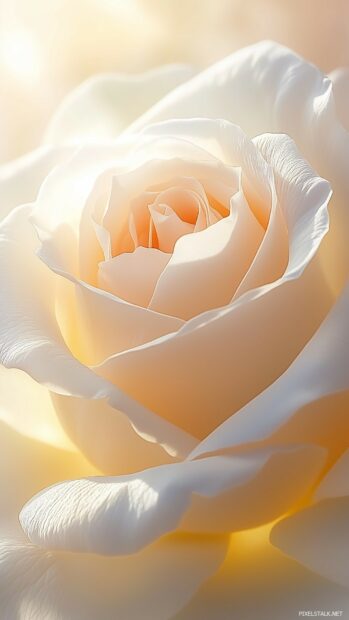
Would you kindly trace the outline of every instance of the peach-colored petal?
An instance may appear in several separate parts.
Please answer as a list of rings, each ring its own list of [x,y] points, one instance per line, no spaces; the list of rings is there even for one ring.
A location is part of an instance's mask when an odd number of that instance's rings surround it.
[[[232,198],[230,215],[203,231],[179,239],[169,262],[158,280],[150,306],[153,310],[185,319],[193,317],[207,310],[225,305],[230,302],[251,263],[265,232],[250,210],[242,192]]]
[[[103,225],[110,233],[112,240],[112,255],[133,251],[135,244],[135,235],[129,233],[129,217],[133,210],[142,211],[142,218],[149,217],[149,213],[144,207],[154,202],[154,192],[164,190],[170,186],[179,182],[183,188],[192,189],[202,194],[200,184],[209,190],[218,187],[219,191],[218,197],[226,208],[227,194],[231,196],[239,187],[239,179],[237,171],[230,166],[225,166],[209,152],[203,148],[180,138],[162,138],[160,134],[148,137],[142,134],[139,138],[139,146],[133,153],[133,168],[114,176],[108,205],[103,218]],[[137,234],[137,212],[136,212],[133,225]],[[142,245],[148,245],[148,234],[146,232]],[[146,225],[143,221],[141,229]]]
[[[152,296],[157,282],[160,276],[170,259],[170,255],[156,249],[139,246],[133,253],[124,253],[107,261],[99,263],[99,268],[98,281],[99,287],[128,302],[140,306],[147,307]]]
[[[166,334],[176,331],[183,325],[183,321],[175,317],[166,316],[137,305],[132,300],[127,301],[110,292],[94,287],[63,270],[55,255],[55,245],[48,241],[40,246],[38,254],[44,264],[59,276],[56,294],[56,314],[61,332],[67,344],[74,355],[89,365],[96,364],[113,354],[136,347]],[[154,265],[161,269],[162,264],[155,256]],[[137,265],[138,252],[133,259],[133,265]],[[150,288],[149,295],[152,293],[150,276],[148,282]],[[126,260],[123,254],[122,263]],[[152,252],[148,257],[152,259]]]
[[[163,204],[159,204],[153,203],[149,208],[152,224],[156,234],[157,244],[162,251],[168,253],[170,260],[170,255],[173,251],[176,243],[180,237],[194,232],[194,225],[180,219],[175,211],[165,203]]]
[[[264,442],[270,438],[272,442],[279,441],[286,444],[292,441],[306,441],[319,444],[331,448],[332,455],[345,448],[349,429],[347,413],[349,400],[349,381],[347,369],[349,364],[349,349],[347,323],[349,304],[349,286],[344,292],[313,337],[283,375],[261,394],[219,427],[197,447],[191,456],[194,458],[207,453],[236,448],[246,444]]]

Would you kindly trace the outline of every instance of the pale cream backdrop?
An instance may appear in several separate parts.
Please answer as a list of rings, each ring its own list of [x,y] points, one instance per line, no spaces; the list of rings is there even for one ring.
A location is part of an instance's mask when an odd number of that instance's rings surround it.
[[[8,161],[34,148],[42,138],[48,119],[65,94],[80,82],[97,72],[119,71],[136,73],[168,62],[186,62],[203,67],[243,46],[265,38],[270,38],[287,45],[313,62],[326,72],[342,65],[349,65],[349,0],[216,0],[0,0],[0,162]]]

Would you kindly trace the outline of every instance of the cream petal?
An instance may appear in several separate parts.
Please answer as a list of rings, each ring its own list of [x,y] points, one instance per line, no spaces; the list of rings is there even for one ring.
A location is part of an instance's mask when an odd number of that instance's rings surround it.
[[[127,474],[157,465],[173,462],[177,460],[175,456],[168,453],[157,443],[146,440],[136,432],[123,412],[112,406],[105,400],[92,400],[52,394],[53,403],[59,420],[68,436],[78,448],[99,470],[108,475],[120,475]]]
[[[1,286],[3,301],[0,317],[1,349],[0,361],[5,367],[23,370],[44,385],[62,392],[72,391],[76,394],[88,393],[91,397],[107,395],[108,391],[95,374],[72,357],[64,343],[55,320],[54,303],[54,279],[52,275],[35,254],[38,244],[34,229],[28,221],[31,211],[31,207],[26,206],[15,209],[0,225]]]
[[[0,366],[0,419],[12,428],[23,435],[42,441],[47,444],[59,448],[74,450],[73,445],[63,430],[51,401],[49,390],[36,382],[24,372],[14,369],[10,369]]]
[[[184,324],[180,318],[166,316],[146,308],[135,305],[136,299],[125,300],[111,292],[94,287],[63,270],[55,254],[55,246],[47,240],[38,252],[39,256],[46,265],[61,278],[59,282],[59,291],[57,295],[57,314],[60,327],[67,343],[76,356],[88,365],[98,364],[107,357],[116,353],[134,348],[164,335],[178,330]],[[149,259],[155,259],[153,266],[160,270],[163,256],[158,258],[150,252]],[[131,264],[136,266],[140,255],[139,248],[136,255],[128,261],[129,269]],[[148,291],[145,286],[148,282],[148,290],[151,295],[151,277],[144,285],[144,292]],[[127,258],[123,255],[119,263],[115,259],[113,264],[125,264]],[[156,279],[156,271],[152,277]],[[122,292],[119,287],[118,293]]]
[[[155,140],[158,146],[169,144],[190,145],[190,150],[194,152],[210,153],[211,159],[220,161],[220,165],[216,166],[216,180],[220,172],[231,177],[229,185],[236,190],[230,192],[230,197],[242,187],[251,208],[264,227],[268,222],[270,212],[272,195],[272,175],[269,167],[252,142],[245,134],[240,127],[222,119],[199,118],[183,119],[178,119],[157,123],[143,129],[140,135],[145,142]],[[211,163],[210,167],[206,165],[209,173],[214,167]],[[190,166],[187,162],[188,170],[187,174],[191,174]],[[200,167],[197,176],[200,180]]]
[[[52,119],[45,136],[45,142],[53,144],[76,144],[94,140],[114,139],[135,119],[175,87],[191,78],[194,74],[193,68],[183,65],[169,65],[138,75],[106,74],[91,78],[79,86],[65,98]]]
[[[30,500],[21,511],[20,522],[31,542],[50,548],[92,552],[108,555],[134,553],[157,538],[177,528],[186,531],[229,531],[235,528],[240,529],[272,520],[299,500],[314,482],[323,466],[326,454],[323,449],[312,446],[295,446],[281,449],[277,447],[232,457],[214,457],[165,465],[122,477],[88,478],[61,483],[45,490]],[[286,477],[289,484],[283,484]],[[268,492],[268,502],[264,500]]]
[[[328,312],[332,301],[317,265],[313,263],[298,279],[273,287],[263,293],[259,290],[248,299],[239,298],[235,303],[220,311],[211,311],[191,320],[177,332],[110,358],[95,368],[96,372],[113,383],[150,409],[198,438],[202,439],[221,423],[255,397],[286,370],[315,331]]]
[[[57,165],[64,161],[71,151],[67,148],[54,148],[44,146],[26,155],[0,167],[0,220],[4,218],[15,207],[35,200],[41,184],[49,172]]]
[[[47,618],[54,620],[108,620],[115,618],[126,620],[169,620],[188,603],[198,589],[218,568],[224,559],[227,547],[227,537],[180,536],[168,536],[132,557],[103,557],[94,555],[45,551],[20,539],[3,538],[0,543],[0,603],[7,620],[23,619],[32,620]]]
[[[130,303],[140,306],[147,307],[152,296],[157,282],[160,276],[170,259],[170,255],[159,250],[140,246],[133,253],[124,253],[107,261],[99,263],[99,273],[98,278],[100,287],[118,297],[120,297]]]
[[[33,212],[32,218],[39,230],[52,234],[63,225],[71,229],[74,235],[78,236],[82,214],[88,199],[101,174],[118,167],[129,152],[130,146],[126,141],[117,141],[112,144],[94,145],[79,149],[74,149],[71,156],[53,170],[46,178],[40,189]]]
[[[31,214],[31,206],[24,206],[17,209],[3,220],[0,227],[1,288],[4,297],[4,301],[0,315],[0,331],[2,347],[0,354],[0,363],[9,368],[16,368],[24,371],[40,383],[55,392],[86,398],[108,398],[111,406],[130,418],[130,423],[139,428],[148,441],[158,441],[171,453],[185,455],[195,446],[196,442],[192,437],[154,414],[115,387],[100,378],[89,368],[77,360],[66,346],[56,320],[55,295],[56,277],[36,255],[38,243],[34,228],[30,224],[28,220]]]
[[[310,130],[324,113],[328,112],[327,107],[331,94],[331,83],[316,67],[306,62],[292,51],[274,42],[265,41],[242,49],[212,65],[181,86],[177,87],[130,126],[128,131],[136,131],[151,123],[176,118],[193,118],[198,117],[223,118],[237,124],[251,137],[268,131],[277,132],[284,132],[296,139],[301,138],[300,144],[307,144]],[[304,130],[304,135],[294,135]]]
[[[286,137],[265,136],[258,141],[271,169],[260,154],[253,159],[252,154],[257,152],[255,145],[242,150],[236,140],[232,147],[243,155],[248,178],[259,179],[258,187],[264,191],[264,202],[273,189],[269,170],[274,172],[277,201],[282,209],[288,232],[289,260],[285,273],[275,282],[247,292],[226,307],[208,312],[190,320],[175,334],[168,335],[148,345],[111,357],[97,367],[96,371],[157,413],[199,438],[203,438],[222,422],[251,400],[284,372],[303,348],[326,316],[333,302],[332,294],[326,282],[316,253],[328,228],[327,206],[331,193],[328,183],[316,175],[300,156],[292,140]],[[242,141],[241,133],[227,123],[203,120],[193,121],[174,121],[150,128],[149,131],[166,133],[178,131],[188,135],[195,134],[197,140],[215,137],[225,152],[231,155],[230,131]],[[281,253],[278,258],[282,266],[284,257]]]
[[[329,74],[331,80],[333,85],[333,91],[337,113],[340,120],[344,127],[349,130],[349,68],[339,68]]]
[[[231,204],[232,214],[202,231],[180,238],[177,242],[171,257],[159,278],[149,307],[156,311],[178,317],[186,320],[212,308],[223,306],[230,302],[243,277],[251,263],[265,232],[250,210],[242,192],[232,198]]]
[[[338,401],[328,401],[321,409],[319,401],[327,396],[343,392],[344,400],[341,405],[343,416],[341,427],[345,431],[343,436],[335,430],[333,442],[340,446],[345,439],[347,431],[347,415],[349,380],[348,374],[349,354],[347,322],[349,303],[349,287],[347,287],[342,296],[308,344],[284,374],[261,394],[224,423],[202,442],[193,453],[192,457],[256,442],[260,442],[275,434],[281,428],[294,420],[294,429],[285,431],[288,441],[302,436],[307,425],[308,440],[314,441],[320,427],[330,439],[332,426],[336,417],[336,406]],[[305,407],[312,404],[307,418]]]
[[[201,587],[197,594],[182,612],[176,616],[176,620],[200,620],[204,619],[225,620],[236,618],[246,620],[293,620],[300,617],[299,612],[312,612],[316,610],[331,611],[341,610],[343,619],[349,612],[349,595],[348,590],[312,572],[286,556],[270,544],[269,537],[270,525],[256,529],[231,535],[229,551],[225,560],[217,574]]]

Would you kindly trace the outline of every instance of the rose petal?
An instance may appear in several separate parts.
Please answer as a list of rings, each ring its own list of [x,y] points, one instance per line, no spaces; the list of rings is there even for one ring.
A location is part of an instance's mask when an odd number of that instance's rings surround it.
[[[95,555],[47,552],[19,539],[3,539],[0,544],[0,602],[2,611],[8,620],[21,617],[26,619],[43,618],[73,620],[108,620],[115,618],[138,620],[170,620],[192,597],[203,582],[215,572],[223,560],[227,546],[226,537],[178,536],[163,539],[134,556],[108,558]]]
[[[231,166],[225,166],[210,152],[178,136],[172,138],[168,136],[139,134],[139,136],[128,136],[129,139],[138,137],[138,144],[132,154],[131,161],[133,165],[130,170],[114,176],[108,206],[103,219],[103,224],[110,233],[113,241],[113,255],[119,254],[124,251],[133,251],[134,243],[131,237],[125,233],[129,227],[130,206],[143,209],[146,204],[152,203],[154,199],[149,193],[165,189],[175,183],[189,188],[196,187],[200,192],[200,185],[207,187],[207,191],[218,186],[220,193],[217,197],[222,200],[225,207],[228,193],[229,197],[239,189],[239,179],[237,171]]]
[[[127,474],[153,466],[176,461],[176,457],[167,453],[158,443],[148,441],[136,432],[123,412],[112,406],[105,400],[96,400],[77,398],[52,394],[53,403],[59,420],[68,436],[85,456],[101,471],[109,475],[118,475]]]
[[[326,106],[331,96],[331,83],[318,69],[287,48],[273,42],[265,41],[242,49],[212,65],[181,86],[177,87],[130,126],[129,131],[137,131],[151,123],[176,118],[222,118],[237,124],[251,137],[268,131],[288,133],[298,141],[295,132],[305,131],[303,136],[299,135],[301,145],[308,143],[309,130],[317,123],[322,114],[327,114]]]
[[[47,240],[37,252],[43,263],[59,276],[56,298],[56,313],[61,331],[69,347],[78,358],[88,365],[96,364],[111,355],[143,344],[161,336],[178,330],[184,324],[181,319],[160,314],[137,305],[137,288],[136,272],[133,276],[133,282],[119,282],[117,290],[117,283],[110,282],[111,292],[90,285],[62,268],[60,258],[55,255],[56,245]],[[138,266],[140,254],[137,249],[135,256],[123,255],[114,259],[101,265],[102,272],[111,271],[127,263],[129,268]],[[155,256],[151,252],[146,258],[150,266],[149,259],[153,259],[153,281],[157,279],[156,269],[160,272],[162,265],[169,257]],[[153,283],[149,273],[149,279],[143,278],[143,293],[151,296]],[[127,295],[127,290],[131,299],[126,300],[116,296],[115,293]],[[105,274],[100,282],[104,287],[109,286]],[[133,299],[131,293],[131,286],[133,286]],[[138,292],[138,302],[142,301]]]
[[[195,531],[227,531],[249,527],[271,520],[288,509],[293,503],[301,498],[315,480],[323,466],[325,455],[323,449],[310,446],[295,446],[281,449],[273,448],[230,458],[216,457],[165,465],[122,477],[84,479],[65,482],[45,490],[29,501],[21,511],[20,520],[24,530],[32,542],[51,548],[93,552],[105,554],[129,554],[135,552],[160,536],[177,528]],[[268,492],[268,502],[264,500]],[[285,477],[289,483],[284,484]]]
[[[242,193],[232,198],[230,215],[203,231],[180,238],[177,242],[172,255],[159,278],[149,307],[156,311],[186,319],[190,318],[206,310],[225,305],[230,302],[252,260],[263,237],[264,231],[250,210]]]
[[[41,184],[49,172],[69,155],[70,150],[66,148],[60,148],[42,147],[8,164],[1,166],[0,171],[0,221],[15,207],[35,200]]]
[[[304,438],[305,432],[309,441],[314,441],[320,429],[328,440],[340,447],[347,435],[347,415],[349,380],[347,369],[349,364],[349,348],[347,322],[349,303],[349,285],[342,296],[308,344],[285,373],[274,383],[261,394],[223,424],[204,440],[192,454],[193,458],[207,453],[240,446],[246,444],[263,441],[272,436],[293,420],[294,428],[285,430],[286,441]],[[344,392],[341,407],[343,416],[340,421],[342,433],[335,427],[331,434],[331,427],[339,421],[336,415],[337,401],[324,402],[324,407],[320,407],[319,399],[334,394]],[[313,405],[309,411],[304,408],[308,405]],[[281,432],[277,437],[282,437]]]
[[[64,392],[72,391],[77,394],[87,392],[91,395],[100,396],[107,395],[108,391],[94,373],[74,359],[65,346],[54,317],[54,281],[49,271],[37,257],[35,253],[38,244],[34,229],[28,221],[32,208],[26,206],[17,208],[0,225],[1,287],[3,298],[3,305],[0,317],[1,349],[0,361],[4,366],[23,370],[42,383],[54,389]]]
[[[75,144],[94,140],[113,139],[130,123],[171,90],[193,76],[194,72],[189,66],[179,65],[169,65],[138,75],[105,74],[90,78],[73,91],[65,98],[52,119],[46,134],[45,141],[54,144]]]
[[[170,259],[170,255],[159,250],[140,246],[133,253],[124,253],[109,260],[99,263],[99,286],[104,289],[130,303],[140,306],[147,307],[152,296],[157,282],[160,276]]]
[[[333,92],[338,116],[344,127],[349,131],[349,69],[345,68],[339,68],[329,74],[331,80],[333,85]]]

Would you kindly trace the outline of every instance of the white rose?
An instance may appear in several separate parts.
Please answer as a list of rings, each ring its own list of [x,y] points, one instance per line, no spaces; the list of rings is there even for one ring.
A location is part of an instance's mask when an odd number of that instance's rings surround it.
[[[3,218],[0,229],[1,292],[0,341],[3,422],[2,437],[4,466],[9,472],[2,519],[1,597],[7,618],[171,618],[187,604],[201,583],[217,570],[227,549],[228,534],[262,526],[298,510],[276,525],[270,535],[275,544],[327,578],[348,587],[347,543],[348,487],[344,474],[347,468],[348,340],[347,329],[348,292],[343,285],[347,274],[349,137],[337,118],[330,80],[286,49],[267,42],[239,52],[189,80],[187,68],[152,73],[139,81],[102,77],[84,84],[60,109],[46,136],[50,145],[3,170],[0,187]],[[262,608],[248,570],[241,587],[229,601],[231,611],[246,604],[251,618]],[[210,605],[199,595],[180,617],[224,617],[224,597],[214,595]],[[302,605],[283,592],[289,615],[307,605],[320,579],[312,575]],[[321,590],[328,606],[340,589],[323,580]],[[141,115],[141,101],[156,102],[158,88],[164,97]],[[27,539],[16,526],[14,514],[27,499],[19,519]],[[254,610],[241,594],[245,586],[253,596]],[[268,549],[262,567],[269,576]]]

